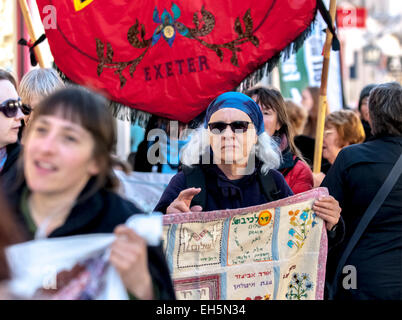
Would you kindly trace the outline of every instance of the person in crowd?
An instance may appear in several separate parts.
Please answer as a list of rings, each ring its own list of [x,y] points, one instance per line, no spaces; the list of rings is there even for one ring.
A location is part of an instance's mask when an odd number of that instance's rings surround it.
[[[191,137],[190,141],[184,148],[182,155],[183,170],[174,176],[165,190],[154,210],[168,214],[173,213],[196,211],[206,211],[226,209],[232,209],[258,205],[293,195],[283,176],[276,170],[280,165],[281,154],[264,128],[264,122],[261,110],[257,103],[247,95],[237,92],[226,92],[214,99],[207,108],[204,123]],[[329,196],[315,202],[314,209],[317,215],[325,220],[328,231],[337,225],[340,217],[340,209],[334,198]]]
[[[156,116],[152,116],[149,121],[146,128],[143,141],[139,145],[133,161],[134,167],[133,165],[134,171],[145,172],[174,173],[178,171],[180,164],[179,157],[179,153],[182,148],[187,142],[187,137],[182,136],[187,126],[185,123],[171,121]],[[171,136],[171,133],[177,133],[177,136]],[[177,126],[171,130],[171,125]]]
[[[358,105],[358,110],[360,114],[361,121],[365,132],[365,141],[366,141],[372,137],[370,124],[369,123],[369,117],[368,100],[370,92],[375,86],[374,84],[370,84],[366,86],[365,86],[360,93],[360,95]]]
[[[307,120],[305,125],[303,134],[309,137],[314,139],[316,134],[317,116],[318,116],[319,100],[320,89],[317,87],[309,86],[302,91],[302,98],[301,102],[302,106],[308,114]]]
[[[295,136],[301,135],[303,133],[305,125],[307,120],[307,115],[308,117],[306,110],[299,105],[293,101],[289,99],[285,99],[286,112],[287,112],[291,126],[292,126],[294,133]]]
[[[355,287],[351,289],[341,286],[345,276],[342,272],[338,279],[333,278],[339,260],[352,234],[378,191],[398,159],[402,153],[402,87],[398,82],[379,84],[370,91],[369,102],[369,122],[372,129],[373,139],[362,144],[357,144],[343,148],[339,154],[324,180],[322,186],[327,187],[330,194],[338,200],[341,207],[346,229],[345,240],[336,248],[329,252],[327,267],[327,278],[330,283],[339,283],[338,290],[335,294],[335,299],[380,299],[399,300],[402,296],[402,231],[402,174],[364,232],[346,261],[345,265],[353,266],[355,271],[354,278],[356,280]]]
[[[117,181],[113,172],[114,163],[111,154],[116,140],[114,122],[103,98],[82,88],[71,87],[58,90],[40,102],[27,128],[19,178],[14,188],[7,188],[12,205],[23,225],[31,236],[62,237],[82,234],[115,232],[117,239],[111,246],[110,261],[120,274],[124,284],[131,295],[138,299],[174,299],[174,293],[169,272],[161,246],[147,246],[144,240],[131,229],[123,225],[129,216],[140,212],[133,204],[123,199],[115,193]]]
[[[246,94],[256,101],[260,107],[263,115],[265,131],[277,142],[281,150],[282,160],[278,169],[283,175],[287,183],[295,194],[307,191],[313,188],[313,178],[312,171],[303,159],[302,155],[293,142],[294,136],[293,129],[286,111],[285,102],[279,90],[262,87],[257,88],[248,90]]]
[[[315,149],[315,141],[316,131],[319,103],[320,87],[314,87],[310,86],[305,88],[302,92],[302,99],[301,104],[302,106],[308,114],[307,120],[305,124],[303,134],[297,135],[294,140],[295,144],[298,148],[303,156],[305,160],[311,167],[313,166]],[[329,165],[326,159],[323,157],[321,171],[326,172],[326,169]],[[329,112],[329,107],[328,106],[326,112],[327,116]]]
[[[331,166],[333,164],[339,153],[344,147],[354,144],[362,143],[365,138],[365,133],[360,120],[357,114],[350,110],[341,110],[330,113],[326,118],[324,131],[322,155],[328,162]],[[321,173],[314,174],[314,186],[318,187],[324,179],[325,175],[322,171]]]
[[[62,80],[58,74],[54,69],[48,68],[38,68],[30,71],[23,76],[20,82],[19,87],[19,94],[23,103],[28,106],[33,110],[35,109],[42,99],[58,89],[63,88],[64,84]],[[24,118],[25,125],[27,125],[32,114],[28,115]]]
[[[29,114],[30,111],[22,104],[17,92],[17,84],[12,74],[4,70],[0,69],[0,176],[12,175],[15,170],[15,164],[21,149],[21,146],[18,140],[18,136],[24,116]]]

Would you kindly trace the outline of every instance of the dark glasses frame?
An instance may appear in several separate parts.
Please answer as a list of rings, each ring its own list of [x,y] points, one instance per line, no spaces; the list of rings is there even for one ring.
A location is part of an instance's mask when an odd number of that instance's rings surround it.
[[[11,118],[15,117],[16,116],[18,112],[18,108],[21,110],[24,115],[28,115],[32,112],[32,108],[28,105],[21,102],[21,98],[18,98],[18,100],[13,99],[9,99],[5,101],[0,104],[0,110],[6,117]]]
[[[230,123],[220,122],[214,122],[208,123],[208,126],[210,130],[213,134],[222,134],[222,133],[227,127],[228,126],[230,127],[233,133],[238,133],[236,132],[242,133],[246,132],[248,129],[250,123],[251,125],[251,122],[247,121],[235,121]]]

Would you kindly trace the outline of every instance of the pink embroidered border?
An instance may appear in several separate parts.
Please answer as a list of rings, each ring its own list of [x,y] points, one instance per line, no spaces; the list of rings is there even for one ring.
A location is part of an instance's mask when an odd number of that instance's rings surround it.
[[[328,250],[328,244],[327,231],[324,223],[322,230],[322,234],[320,244],[319,255],[318,260],[317,281],[316,285],[317,285],[316,295],[315,299],[318,300],[323,300],[324,298],[325,279],[326,271],[327,254]]]

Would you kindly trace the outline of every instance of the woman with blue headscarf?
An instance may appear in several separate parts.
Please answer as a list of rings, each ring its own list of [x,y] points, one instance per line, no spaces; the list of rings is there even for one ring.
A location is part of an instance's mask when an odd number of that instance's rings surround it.
[[[204,124],[192,134],[189,143],[184,147],[181,157],[183,170],[174,176],[167,187],[155,209],[164,213],[207,211],[226,209],[233,209],[258,205],[287,197],[293,194],[281,173],[276,170],[280,165],[281,155],[278,147],[264,129],[263,116],[259,107],[253,99],[241,93],[235,92],[227,92],[217,97],[207,108]],[[331,229],[338,223],[340,215],[340,208],[336,200],[332,197],[326,197],[320,201],[316,201],[314,208],[318,216],[322,217],[327,223],[327,229]]]

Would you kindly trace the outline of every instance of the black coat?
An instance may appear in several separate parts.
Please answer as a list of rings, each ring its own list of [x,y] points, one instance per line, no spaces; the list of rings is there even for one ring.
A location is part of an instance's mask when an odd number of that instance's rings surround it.
[[[118,195],[112,192],[104,190],[100,190],[86,200],[77,203],[73,208],[63,225],[52,232],[48,238],[70,236],[97,233],[112,233],[117,225],[125,223],[128,218],[132,215],[141,212],[132,203],[122,198]],[[159,246],[148,246],[148,265],[154,286],[156,285],[159,295],[159,299],[175,299],[175,296],[169,271],[161,245]],[[20,221],[29,234],[27,223],[20,209],[22,190],[27,187],[23,184],[17,193],[8,196]],[[92,182],[89,182],[82,192],[83,195],[90,187]]]
[[[357,289],[344,290],[342,286],[343,275],[340,276],[339,285],[340,289],[336,298],[341,299],[402,299],[402,175],[360,239],[345,265],[354,265],[357,272]],[[402,152],[402,137],[380,137],[362,144],[349,146],[343,149],[332,166],[322,184],[329,189],[329,193],[338,200],[342,209],[342,216],[345,222],[346,234],[343,243],[329,252],[327,267],[327,280],[332,281],[337,262],[362,216],[385,180],[396,161]]]
[[[263,204],[267,202],[284,198],[294,194],[286,182],[282,174],[276,170],[270,170],[269,173],[276,185],[278,192],[273,199],[267,199],[257,176],[258,174],[256,170],[251,174],[245,176],[238,180],[229,180],[221,170],[215,165],[202,165],[200,166],[205,177],[206,195],[206,205],[202,211],[209,211],[227,209],[234,209],[241,208]],[[182,190],[192,187],[187,185],[186,177],[183,170],[174,176],[165,190],[154,210],[166,213],[166,209],[177,197]]]

